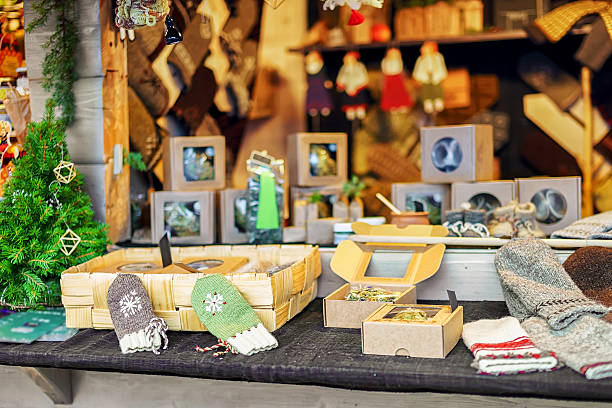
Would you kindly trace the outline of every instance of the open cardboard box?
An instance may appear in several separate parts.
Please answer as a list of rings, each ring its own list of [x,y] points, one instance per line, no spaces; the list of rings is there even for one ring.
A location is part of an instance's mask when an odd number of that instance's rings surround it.
[[[344,299],[351,289],[363,287],[375,287],[390,291],[402,291],[395,303],[416,303],[416,289],[414,285],[434,275],[439,268],[445,249],[445,244],[427,245],[404,245],[362,244],[348,240],[340,243],[331,261],[331,270],[348,282],[326,297],[323,302],[324,320],[324,327],[360,328],[363,320],[382,305],[388,304],[388,302],[362,301],[350,301]],[[407,268],[403,277],[388,277],[366,276],[375,250],[385,250],[402,251],[407,253]],[[399,235],[412,235],[429,236],[442,234],[446,236],[447,230],[442,226],[411,226],[400,229],[393,225],[372,226],[361,223],[353,223],[353,229],[361,234],[382,235],[381,229],[388,233],[392,230]]]
[[[463,324],[463,309],[460,305],[453,311],[449,305],[384,304],[364,320],[361,327],[362,353],[366,354],[387,355],[395,355],[426,358],[444,358],[454,348],[462,334]],[[408,309],[424,311],[428,316],[428,321],[411,321],[393,320],[394,315]]]

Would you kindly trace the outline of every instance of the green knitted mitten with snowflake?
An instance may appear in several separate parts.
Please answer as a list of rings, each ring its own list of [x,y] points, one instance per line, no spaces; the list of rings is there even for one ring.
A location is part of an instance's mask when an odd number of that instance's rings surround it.
[[[192,305],[201,321],[212,334],[228,344],[239,353],[246,355],[251,355],[261,351],[272,349],[278,346],[277,341],[265,328],[253,310],[242,296],[224,276],[216,274],[210,274],[196,281],[191,297]]]

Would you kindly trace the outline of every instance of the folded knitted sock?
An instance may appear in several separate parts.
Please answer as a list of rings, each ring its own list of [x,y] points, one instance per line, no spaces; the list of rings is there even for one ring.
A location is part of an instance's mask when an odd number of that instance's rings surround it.
[[[166,349],[168,344],[166,333],[168,327],[165,321],[154,314],[151,302],[140,280],[136,275],[119,273],[107,291],[107,301],[112,321],[123,354],[141,351],[151,351],[155,354],[159,354],[159,348]]]
[[[576,251],[563,263],[563,267],[574,282],[582,291],[586,296],[609,307],[612,307],[612,248],[608,248],[596,246],[580,248]]]
[[[511,314],[522,322],[522,326],[537,347],[543,350],[554,352],[558,359],[573,369],[585,375],[587,379],[612,377],[612,325],[600,318],[608,313],[608,308],[587,298],[574,283],[558,261],[553,250],[540,239],[528,238],[513,240],[498,250],[495,259],[495,263],[506,302]]]
[[[612,377],[612,324],[608,323],[601,319],[587,315],[582,317],[565,330],[559,331],[551,330],[545,320],[538,317],[532,317],[524,321],[522,325],[536,345],[541,348],[555,353],[558,359],[590,380],[608,378]]]
[[[582,316],[588,314],[600,317],[608,313],[608,308],[586,297],[571,279],[558,260],[553,250],[541,240],[533,238],[513,240],[498,250],[495,259],[495,263],[510,313],[521,321],[532,316],[539,316],[545,319],[553,330],[560,330],[565,328]]]
[[[479,374],[503,375],[555,370],[559,365],[558,361],[553,353],[542,351],[535,346],[516,318],[509,316],[500,319],[490,320],[486,319],[464,324],[462,336],[464,343],[472,352],[475,358],[472,367],[476,368]]]
[[[278,346],[277,340],[268,332],[247,302],[224,276],[216,274],[212,274],[199,279],[194,286],[191,299],[193,308],[201,321],[211,333],[240,353],[246,355],[251,355],[263,351],[272,349]]]
[[[551,238],[584,239],[612,239],[612,210],[599,214],[581,219],[562,229],[554,232],[551,236]]]

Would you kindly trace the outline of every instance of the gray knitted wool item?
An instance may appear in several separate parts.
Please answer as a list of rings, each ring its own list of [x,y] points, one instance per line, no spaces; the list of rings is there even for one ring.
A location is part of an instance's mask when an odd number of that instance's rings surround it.
[[[141,351],[151,351],[158,355],[163,343],[163,349],[167,349],[168,341],[166,334],[168,327],[165,321],[154,314],[151,302],[141,281],[136,275],[119,273],[107,291],[107,301],[111,317],[122,353],[126,354]]]
[[[573,369],[585,375],[587,379],[595,379],[612,377],[612,324],[605,322],[601,317],[608,313],[608,308],[587,298],[574,283],[558,261],[553,250],[539,239],[529,238],[513,240],[497,251],[495,263],[508,308],[511,314],[522,322],[523,327],[537,347],[544,350],[554,352],[559,359]]]
[[[612,211],[608,211],[578,220],[567,227],[554,232],[551,236],[551,238],[579,239],[612,239]]]

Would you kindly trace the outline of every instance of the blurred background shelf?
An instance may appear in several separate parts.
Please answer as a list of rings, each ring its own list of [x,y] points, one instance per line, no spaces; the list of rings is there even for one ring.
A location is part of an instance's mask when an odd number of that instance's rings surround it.
[[[416,38],[412,40],[398,41],[394,40],[386,42],[374,42],[366,44],[348,44],[333,47],[321,45],[315,45],[304,47],[295,47],[287,49],[289,52],[306,53],[313,49],[323,53],[336,52],[344,52],[362,50],[375,50],[396,47],[402,48],[419,46],[425,41],[435,41],[439,44],[464,44],[528,39],[527,31],[521,30],[510,30],[508,31],[486,32],[482,33],[468,34],[456,36],[444,36],[438,37]],[[583,35],[590,32],[590,25],[571,30],[571,35]]]

